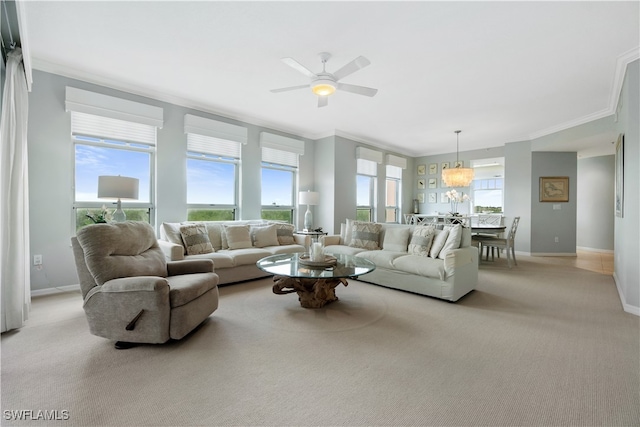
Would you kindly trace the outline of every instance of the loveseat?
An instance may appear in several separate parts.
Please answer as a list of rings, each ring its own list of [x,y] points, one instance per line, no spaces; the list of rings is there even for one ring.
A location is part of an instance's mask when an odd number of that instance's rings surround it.
[[[474,289],[478,280],[478,249],[471,245],[471,229],[458,225],[426,226],[422,225],[386,224],[348,220],[341,228],[341,234],[325,236],[321,239],[326,254],[347,254],[365,258],[375,263],[377,269],[359,277],[358,280],[391,288],[398,289],[451,301],[456,301]]]
[[[214,263],[214,271],[219,277],[219,285],[266,277],[270,275],[256,267],[256,262],[265,257],[277,254],[305,252],[310,243],[310,236],[294,234],[294,225],[279,222],[262,220],[240,220],[236,221],[189,221],[177,223],[163,223],[160,228],[160,238],[158,242],[168,261],[175,261],[185,259],[211,259]]]

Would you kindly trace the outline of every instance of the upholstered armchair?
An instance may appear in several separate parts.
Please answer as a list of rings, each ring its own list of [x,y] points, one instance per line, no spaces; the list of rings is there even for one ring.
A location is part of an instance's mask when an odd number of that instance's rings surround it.
[[[171,339],[181,339],[207,318],[218,306],[218,276],[213,271],[213,262],[209,260],[193,260],[168,262],[159,246],[153,229],[148,223],[129,221],[123,223],[95,224],[82,228],[71,240],[85,308],[91,334],[117,341],[116,348],[126,348],[136,343],[163,343]]]

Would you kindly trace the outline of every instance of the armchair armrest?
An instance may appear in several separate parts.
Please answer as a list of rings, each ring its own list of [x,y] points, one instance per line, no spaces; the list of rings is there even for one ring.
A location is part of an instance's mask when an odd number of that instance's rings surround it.
[[[173,276],[198,273],[210,273],[214,272],[214,261],[209,259],[189,259],[191,260],[171,261],[167,263],[167,271],[169,276]]]
[[[160,248],[163,252],[165,256],[168,261],[173,261],[184,260],[184,246],[170,242],[164,240],[158,239],[158,243]]]
[[[325,236],[321,236],[320,240],[324,247],[325,246],[338,245],[342,244],[340,235],[329,235]]]
[[[311,236],[307,235],[298,234],[294,233],[293,236],[296,243],[297,244],[305,247],[309,247],[311,242]]]

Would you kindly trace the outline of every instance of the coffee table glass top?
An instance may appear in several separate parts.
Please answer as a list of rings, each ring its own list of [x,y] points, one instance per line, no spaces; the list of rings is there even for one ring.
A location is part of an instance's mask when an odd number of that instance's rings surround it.
[[[329,267],[313,267],[300,263],[299,257],[304,254],[298,253],[292,254],[282,254],[270,256],[262,259],[257,262],[257,266],[264,271],[276,275],[300,278],[341,278],[354,277],[368,273],[375,269],[375,264],[367,259],[353,256],[340,254],[334,255],[337,259],[337,263]]]

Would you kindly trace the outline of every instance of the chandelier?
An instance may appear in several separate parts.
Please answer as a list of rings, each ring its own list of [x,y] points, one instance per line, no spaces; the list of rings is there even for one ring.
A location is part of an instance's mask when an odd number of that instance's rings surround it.
[[[463,168],[459,161],[459,136],[460,130],[455,131],[457,136],[456,155],[456,164],[454,168],[447,168],[442,171],[442,177],[443,181],[447,187],[469,187],[474,177],[474,171],[470,168]]]

